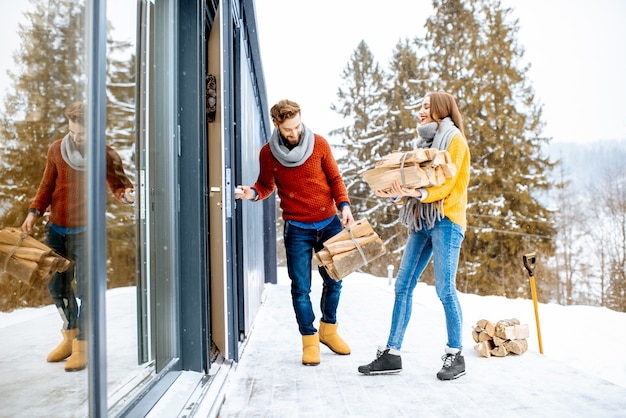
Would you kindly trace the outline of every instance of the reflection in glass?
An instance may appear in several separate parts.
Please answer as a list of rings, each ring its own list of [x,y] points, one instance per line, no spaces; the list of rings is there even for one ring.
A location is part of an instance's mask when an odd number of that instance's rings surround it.
[[[85,40],[85,0],[14,0],[6,10],[17,8],[12,25],[2,25],[1,31],[12,30],[12,34],[2,34],[5,39],[17,39],[8,52],[0,51],[0,72],[8,76],[0,79],[0,230],[8,228],[25,231],[36,240],[47,245],[73,262],[71,268],[52,277],[41,275],[24,276],[9,274],[4,264],[11,249],[4,251],[0,243],[0,340],[3,346],[0,358],[0,409],[2,416],[86,416],[88,401],[85,338],[89,338],[81,319],[85,305],[82,254],[90,250],[82,245],[86,228],[84,172],[80,162],[85,159],[84,142],[91,140],[84,135],[84,106],[87,102],[85,66],[87,47]],[[128,390],[124,385],[149,368],[138,365],[137,347],[135,210],[133,189],[136,182],[134,131],[135,109],[135,72],[134,41],[119,41],[109,34],[107,54],[107,179],[109,195],[107,203],[107,289],[107,374],[110,403],[119,402]]]

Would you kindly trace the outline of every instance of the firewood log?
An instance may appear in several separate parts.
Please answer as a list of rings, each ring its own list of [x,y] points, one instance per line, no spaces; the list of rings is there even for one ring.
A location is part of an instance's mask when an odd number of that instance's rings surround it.
[[[15,248],[15,245],[4,244],[0,244],[0,253],[4,254],[8,254],[13,253],[13,256],[18,259],[27,260],[36,262],[40,262],[46,255],[50,251],[45,251],[37,248],[19,247]]]
[[[509,354],[521,354],[528,350],[528,343],[525,339],[529,336],[527,324],[520,324],[519,320],[515,318],[511,318],[498,321],[494,326],[493,322],[483,319],[478,321],[472,331],[473,340],[478,343],[473,347],[481,356],[488,357],[492,356],[503,357]]]
[[[501,338],[497,336],[494,336],[492,339],[493,342],[495,346],[499,346],[504,345],[504,344],[507,340]]]
[[[17,228],[9,227],[0,230],[0,243],[3,244],[15,245],[20,239],[23,232]],[[23,247],[37,248],[46,251],[50,251],[51,249],[31,236],[27,236],[23,240],[20,246]]]
[[[57,272],[62,272],[67,270],[72,266],[73,262],[57,253],[51,248],[19,230],[16,228],[8,227],[0,230],[0,271],[18,279],[30,282],[34,280],[46,280]]]
[[[18,260],[12,257],[9,257],[8,254],[0,254],[0,272],[4,272],[14,277],[21,278],[19,279],[30,281],[34,275],[37,269],[37,263],[35,262],[24,260]]]
[[[365,219],[361,219],[356,221],[350,226],[350,230],[353,236],[357,238],[370,235],[374,233],[374,232],[369,222]],[[351,240],[350,232],[345,227],[341,232],[332,237],[325,241],[325,244],[329,244],[335,242],[345,240]]]
[[[520,354],[524,353],[528,348],[528,344],[527,340],[523,339],[516,339],[514,340],[509,340],[505,342],[503,344],[507,351],[511,353],[519,355]]]
[[[353,223],[350,227],[343,230],[326,241],[323,249],[314,254],[314,259],[320,267],[324,267],[331,278],[338,280],[355,271],[386,252],[383,242],[373,230],[367,220],[361,219]]]
[[[507,339],[511,339],[511,337],[515,338],[514,330],[514,326],[520,324],[519,320],[515,318],[510,319],[504,319],[497,322],[495,330],[496,330],[496,335],[501,338],[506,340]],[[508,327],[508,332],[506,331]]]
[[[436,148],[429,148],[427,149],[419,148],[412,151],[394,151],[381,158],[381,160],[376,163],[375,167],[397,168],[404,165],[420,164],[424,162],[431,161],[440,153]],[[445,161],[445,154],[444,156],[444,163]]]
[[[489,340],[485,341],[483,341],[475,345],[474,348],[479,354],[480,355],[487,358],[491,356],[491,351],[493,348],[493,346]]]
[[[357,270],[366,264],[360,252],[356,250],[339,254],[333,258],[333,264],[335,268],[341,275],[343,277]],[[368,263],[369,262],[386,253],[386,250],[381,239],[376,239],[378,240],[369,243],[361,248]]]
[[[490,321],[486,319],[482,319],[478,321],[477,320],[476,328],[479,328],[477,332],[484,331],[492,338],[495,334],[495,325]]]
[[[375,164],[374,168],[364,171],[362,176],[372,190],[388,190],[393,181],[399,181],[403,186],[416,188],[438,186],[444,183],[446,178],[456,175],[456,168],[447,150],[429,149],[419,149],[407,152],[393,152],[385,156]]]
[[[361,237],[354,240],[347,240],[339,241],[331,243],[325,243],[324,246],[332,256],[355,249],[357,244],[362,247],[375,240],[378,239],[378,235],[371,235],[369,236]]]
[[[503,357],[507,355],[508,353],[504,345],[499,345],[501,346],[496,346],[490,351],[491,355],[498,357]]]

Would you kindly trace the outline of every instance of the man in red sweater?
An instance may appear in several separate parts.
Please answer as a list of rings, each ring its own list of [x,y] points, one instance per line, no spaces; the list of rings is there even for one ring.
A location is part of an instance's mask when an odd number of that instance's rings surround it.
[[[45,226],[45,242],[51,248],[75,262],[75,267],[63,273],[55,273],[48,285],[48,290],[63,320],[62,336],[64,340],[47,357],[48,362],[59,362],[69,357],[65,365],[65,371],[83,370],[87,366],[86,345],[83,320],[86,303],[84,292],[85,277],[86,199],[86,160],[85,156],[86,138],[84,119],[85,109],[83,103],[77,102],[69,106],[65,113],[69,121],[69,133],[63,138],[55,141],[49,147],[45,169],[37,192],[21,229],[25,232],[31,234],[38,219],[50,207],[48,221]],[[130,204],[134,202],[134,188],[124,171],[122,161],[118,153],[107,145],[106,168],[106,181],[115,198],[122,203]],[[76,278],[76,293],[74,293],[72,282]],[[81,300],[79,307],[76,298]]]
[[[323,137],[315,134],[301,123],[301,112],[298,104],[288,100],[282,100],[271,108],[271,115],[275,128],[269,141],[260,151],[260,169],[257,181],[253,186],[240,186],[234,198],[258,201],[267,198],[277,189],[284,221],[284,239],[293,305],[303,344],[302,364],[307,365],[318,365],[320,361],[320,341],[334,352],[343,355],[350,354],[350,348],[338,334],[336,314],[343,282],[331,279],[323,268],[318,268],[324,282],[320,305],[322,312],[318,331],[314,325],[315,316],[310,299],[312,252],[320,250],[326,240],[340,232],[344,225],[354,223],[347,191],[328,143]],[[341,212],[341,221],[337,215]]]

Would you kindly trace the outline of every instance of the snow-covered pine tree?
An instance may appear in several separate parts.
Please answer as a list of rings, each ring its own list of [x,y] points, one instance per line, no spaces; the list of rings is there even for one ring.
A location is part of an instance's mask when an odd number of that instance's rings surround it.
[[[110,26],[107,44],[107,126],[106,130],[107,144],[113,147],[120,155],[124,162],[125,171],[132,183],[136,186],[135,139],[135,80],[136,72],[134,50],[134,46],[131,42],[114,40],[110,34],[112,29]],[[107,263],[109,282],[109,287],[114,287],[134,285],[136,280],[135,273],[136,238],[135,207],[121,204],[108,194],[107,211],[111,214],[107,218],[107,254],[111,262]]]
[[[425,67],[420,63],[415,50],[413,41],[406,39],[397,42],[390,59],[386,83],[388,87],[383,94],[386,105],[387,114],[385,120],[385,136],[387,140],[385,146],[385,154],[398,150],[409,151],[413,149],[415,139],[417,135],[416,128],[419,121],[419,109],[421,105],[421,100],[427,91],[424,87],[429,84],[423,83],[429,79],[428,74],[424,72]],[[400,207],[386,199],[380,199],[386,206],[386,210],[378,213],[377,222],[382,232],[381,236],[390,254],[387,261],[398,267],[407,239],[407,229],[399,221],[398,213]]]
[[[595,227],[592,233],[595,237],[594,241],[595,251],[601,267],[601,277],[605,294],[603,298],[603,306],[622,312],[626,312],[626,177],[625,173],[626,165],[623,159],[613,158],[616,162],[614,166],[607,167],[602,176],[600,183],[590,189],[591,194],[594,198],[594,202],[591,206],[597,207],[596,217],[602,219],[600,225]],[[618,155],[624,153],[617,151]]]
[[[518,22],[510,19],[511,9],[503,8],[499,0],[453,0],[435,3],[434,13],[426,22],[426,34],[421,50],[428,54],[429,73],[438,76],[437,88],[449,91],[456,96],[464,118],[465,130],[472,157],[472,168],[469,194],[468,227],[463,245],[457,281],[460,290],[471,293],[504,295],[510,297],[526,297],[530,296],[529,281],[520,265],[522,255],[530,250],[538,252],[543,260],[553,255],[555,231],[550,211],[538,201],[538,194],[554,186],[548,176],[554,164],[542,155],[542,146],[549,140],[542,137],[542,110],[526,77],[529,66],[523,63],[523,49],[517,44]]]
[[[343,83],[339,88],[337,94],[338,103],[331,105],[331,109],[339,113],[345,120],[346,125],[332,131],[331,135],[339,136],[341,140],[340,154],[337,161],[349,194],[355,219],[366,218],[384,242],[386,231],[384,226],[389,224],[388,203],[375,196],[361,176],[363,171],[373,167],[375,163],[394,148],[386,132],[386,123],[388,112],[384,96],[387,92],[386,77],[384,71],[375,60],[374,56],[365,42],[361,41],[355,49],[342,73]],[[363,269],[375,273],[384,272],[389,261],[387,256],[382,256]]]
[[[60,0],[32,0],[32,9],[24,13],[25,22],[19,25],[20,45],[14,55],[15,66],[8,73],[12,83],[5,97],[0,136],[2,151],[2,162],[0,196],[0,223],[9,226],[21,226],[39,184],[43,170],[49,145],[67,132],[67,122],[63,112],[71,101],[83,100],[86,87],[84,45],[83,8],[76,1]]]

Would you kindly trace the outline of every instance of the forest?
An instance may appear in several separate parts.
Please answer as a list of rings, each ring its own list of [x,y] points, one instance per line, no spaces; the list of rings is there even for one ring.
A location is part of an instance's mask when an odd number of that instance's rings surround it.
[[[466,231],[457,276],[457,288],[463,292],[481,295],[497,295],[512,298],[530,298],[531,292],[528,274],[523,265],[522,256],[533,251],[538,254],[536,272],[539,301],[603,306],[620,311],[626,310],[626,205],[624,159],[624,139],[602,145],[600,137],[584,149],[576,144],[558,151],[543,133],[543,113],[528,76],[530,64],[524,61],[524,49],[518,42],[519,26],[512,9],[503,7],[498,0],[454,0],[433,3],[434,12],[426,21],[424,38],[405,39],[396,43],[387,66],[378,62],[364,40],[357,45],[344,68],[332,108],[346,122],[331,133],[341,139],[335,147],[337,159],[347,187],[356,218],[367,218],[384,241],[389,253],[365,266],[364,271],[386,277],[388,265],[398,267],[408,232],[398,221],[398,211],[395,205],[374,195],[361,175],[391,151],[411,151],[415,139],[419,105],[424,92],[443,90],[455,95],[464,119],[464,127],[471,154],[471,173]],[[427,283],[433,283],[431,265],[423,277]],[[564,156],[577,159],[574,163],[560,160]]]
[[[556,149],[543,134],[543,113],[527,75],[530,64],[524,61],[524,51],[517,38],[519,27],[514,15],[497,0],[453,0],[434,3],[435,9],[425,22],[425,38],[403,39],[396,44],[389,63],[379,64],[364,41],[358,43],[346,64],[333,108],[345,121],[332,132],[341,140],[333,149],[350,196],[354,218],[366,218],[384,242],[389,252],[362,269],[366,272],[386,278],[388,265],[398,267],[408,232],[398,221],[398,209],[387,200],[374,196],[361,173],[391,151],[412,149],[421,97],[428,91],[444,90],[455,94],[464,118],[464,127],[471,154],[468,218],[457,277],[457,288],[465,293],[530,299],[531,288],[521,257],[530,252],[538,253],[536,276],[539,301],[568,305],[585,304],[626,312],[626,194],[623,139],[605,147],[595,144],[583,149]],[[41,177],[49,144],[66,133],[65,106],[74,100],[84,100],[86,80],[83,74],[84,54],[81,7],[71,0],[31,0],[32,6],[20,27],[21,46],[15,52],[9,92],[2,98],[3,110],[0,117],[0,227],[22,225]],[[135,59],[132,46],[109,38],[107,70],[107,142],[121,154],[132,182],[137,179],[134,165]],[[108,287],[132,285],[127,278],[135,276],[135,211],[110,199],[107,208]],[[44,284],[15,280],[0,275],[0,311],[50,303]],[[279,242],[278,264],[284,263],[283,246]],[[432,271],[429,266],[423,280],[432,284]],[[277,213],[277,227],[282,231],[281,213]],[[34,236],[43,241],[43,226]]]

